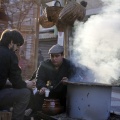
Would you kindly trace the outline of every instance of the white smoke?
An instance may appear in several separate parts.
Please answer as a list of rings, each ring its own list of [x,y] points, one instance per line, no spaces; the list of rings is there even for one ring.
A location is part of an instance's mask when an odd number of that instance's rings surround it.
[[[73,46],[74,60],[76,64],[81,64],[89,68],[93,72],[95,77],[94,81],[102,83],[110,83],[112,79],[113,80],[118,80],[118,79],[120,75],[120,0],[103,0],[105,7],[104,5],[103,9],[100,14],[94,15],[93,15],[89,18],[87,22],[84,23],[80,22],[76,22],[75,25],[76,26],[75,35],[73,42]]]

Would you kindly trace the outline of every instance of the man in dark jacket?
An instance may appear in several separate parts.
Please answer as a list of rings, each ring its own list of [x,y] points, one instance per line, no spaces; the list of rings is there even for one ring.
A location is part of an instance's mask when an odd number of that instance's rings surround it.
[[[39,91],[39,93],[35,96],[38,101],[38,102],[35,103],[37,108],[37,110],[41,110],[42,105],[45,97],[45,91],[46,89],[50,89],[49,99],[50,98],[59,99],[62,106],[66,107],[66,91],[67,86],[63,84],[63,82],[61,81],[67,80],[71,77],[74,71],[73,70],[74,67],[73,66],[70,61],[64,58],[64,51],[63,46],[56,44],[57,45],[53,45],[49,50],[50,59],[43,61],[38,68],[37,75],[36,73],[36,78],[37,80],[36,85]]]
[[[7,106],[13,106],[12,120],[23,120],[24,116],[24,112],[29,102],[30,97],[30,93],[31,93],[29,89],[32,89],[34,86],[35,88],[36,83],[32,81],[23,81],[21,75],[21,70],[18,65],[18,59],[15,53],[19,48],[19,47],[23,45],[24,41],[24,40],[20,32],[14,29],[12,30],[6,29],[8,30],[3,31],[3,32],[0,39],[0,108],[3,108]],[[12,88],[6,88],[5,84],[8,79],[11,83],[12,84]]]

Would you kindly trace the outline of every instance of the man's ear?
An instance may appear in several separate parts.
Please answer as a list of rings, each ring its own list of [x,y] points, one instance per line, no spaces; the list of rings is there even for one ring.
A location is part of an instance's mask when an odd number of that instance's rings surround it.
[[[13,44],[13,40],[11,40],[11,44]]]
[[[9,47],[9,50],[13,45],[13,41],[11,41],[8,47]]]
[[[12,39],[10,43],[12,46],[13,42]]]

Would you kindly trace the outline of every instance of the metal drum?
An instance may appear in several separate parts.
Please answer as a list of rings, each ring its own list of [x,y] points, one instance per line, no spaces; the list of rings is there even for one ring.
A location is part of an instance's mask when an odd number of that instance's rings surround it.
[[[110,115],[111,98],[111,94],[112,86],[110,85],[95,83],[90,83],[76,82],[78,83],[72,82],[65,82],[67,85],[67,115],[72,118],[77,118],[85,120],[107,120]]]

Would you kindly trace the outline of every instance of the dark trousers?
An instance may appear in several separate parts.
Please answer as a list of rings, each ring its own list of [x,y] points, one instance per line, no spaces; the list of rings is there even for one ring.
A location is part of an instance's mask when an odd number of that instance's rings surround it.
[[[31,89],[31,91],[30,100],[28,105],[27,108],[27,109],[30,108],[34,109],[34,95],[32,91]]]
[[[25,110],[28,105],[30,98],[30,94],[31,94],[30,90],[26,88],[20,89],[7,88],[5,89],[0,90],[0,108],[5,107],[12,106],[13,108],[12,116],[12,120],[23,120],[24,118],[24,114]]]
[[[35,113],[37,111],[41,111],[42,110],[42,106],[44,101],[45,95],[41,95],[37,92],[34,96],[34,107]]]

